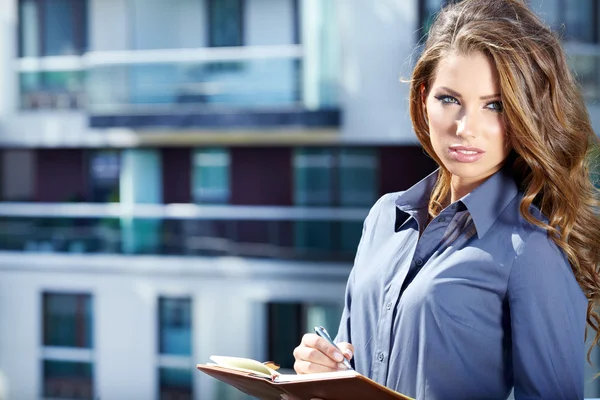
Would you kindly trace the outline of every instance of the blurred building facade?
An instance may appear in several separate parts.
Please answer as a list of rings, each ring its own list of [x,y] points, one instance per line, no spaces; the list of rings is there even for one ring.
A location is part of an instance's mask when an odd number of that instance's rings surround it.
[[[290,369],[293,364],[291,350],[314,324],[323,324],[335,333],[343,303],[345,284],[367,210],[381,194],[408,188],[436,167],[417,144],[408,119],[408,85],[399,81],[409,77],[422,35],[443,0],[55,0],[0,0],[0,340],[0,380],[7,399],[240,399],[245,397],[194,371],[195,363],[206,362],[211,354],[243,356],[275,361]],[[585,91],[596,130],[600,128],[597,63],[600,10],[595,0],[560,1],[536,0],[530,2],[553,27],[563,31],[572,62]],[[589,383],[586,395],[596,396],[597,383]]]

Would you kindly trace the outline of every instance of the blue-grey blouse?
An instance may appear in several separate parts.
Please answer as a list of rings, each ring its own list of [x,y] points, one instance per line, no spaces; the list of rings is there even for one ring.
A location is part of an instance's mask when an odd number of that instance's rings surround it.
[[[354,365],[357,371],[392,389],[417,399],[506,399],[514,386],[515,399],[583,399],[587,300],[577,282],[566,257],[543,230],[524,220],[518,209],[522,196],[508,170],[504,168],[493,175],[477,188],[445,209],[427,225],[427,203],[437,175],[437,171],[406,191],[388,194],[379,199],[366,218],[354,265],[347,284],[345,306],[336,341],[349,341],[355,346]],[[536,207],[532,207],[533,216],[544,219]]]

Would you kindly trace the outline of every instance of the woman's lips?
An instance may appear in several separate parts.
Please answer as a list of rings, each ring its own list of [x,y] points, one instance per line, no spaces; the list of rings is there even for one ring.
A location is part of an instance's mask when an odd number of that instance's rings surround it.
[[[462,146],[453,146],[449,148],[449,153],[452,158],[459,162],[466,163],[471,163],[476,161],[483,157],[485,153],[483,150],[477,148]]]

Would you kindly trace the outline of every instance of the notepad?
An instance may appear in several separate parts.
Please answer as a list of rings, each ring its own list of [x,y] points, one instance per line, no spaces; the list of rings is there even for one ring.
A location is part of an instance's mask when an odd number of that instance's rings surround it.
[[[213,361],[212,365],[219,366],[238,371],[252,374],[255,376],[264,378],[276,382],[291,382],[311,380],[322,379],[331,379],[337,377],[353,376],[360,375],[356,371],[348,370],[309,374],[281,374],[274,369],[270,368],[264,363],[252,359],[236,357],[220,356],[211,356],[209,359]]]
[[[390,400],[411,400],[411,398],[385,387],[353,370],[338,371],[309,374],[283,374],[277,371],[277,367],[269,363],[263,363],[252,359],[236,357],[218,356],[214,355],[209,358],[212,362],[205,364],[198,364],[197,369],[204,373],[230,385],[247,394],[262,400],[281,400],[281,395],[285,394],[300,400],[315,398],[321,398],[329,400],[362,400],[367,399]]]

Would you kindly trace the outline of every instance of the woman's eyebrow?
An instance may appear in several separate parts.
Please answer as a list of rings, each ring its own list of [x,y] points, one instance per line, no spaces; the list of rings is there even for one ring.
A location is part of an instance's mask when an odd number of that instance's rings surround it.
[[[480,99],[483,100],[488,100],[500,98],[502,96],[498,93],[496,94],[494,94],[485,96],[481,96]]]
[[[449,88],[445,87],[439,87],[439,89],[445,91],[449,94],[455,97],[460,98],[462,97],[461,94]],[[482,100],[496,99],[502,96],[498,93],[494,94],[482,96],[479,98]]]

